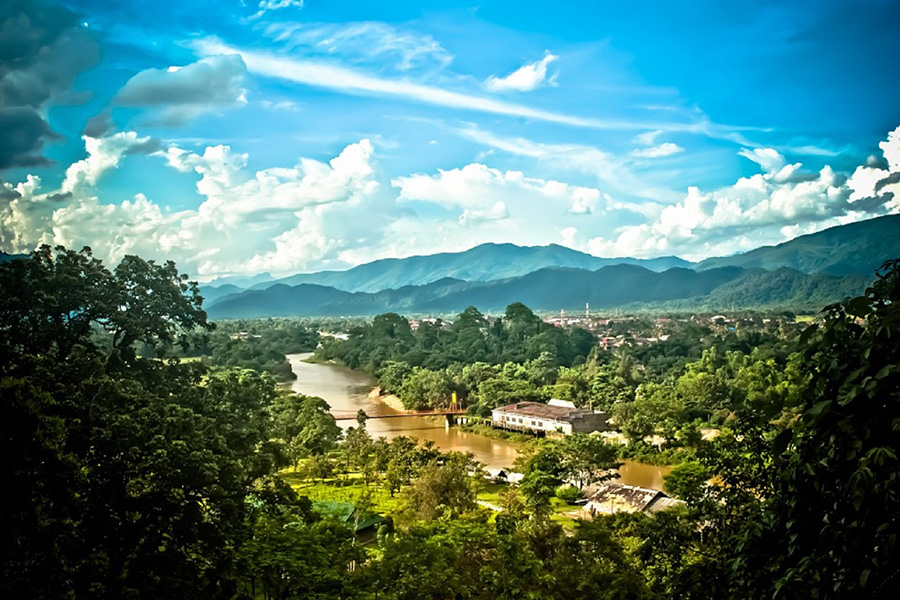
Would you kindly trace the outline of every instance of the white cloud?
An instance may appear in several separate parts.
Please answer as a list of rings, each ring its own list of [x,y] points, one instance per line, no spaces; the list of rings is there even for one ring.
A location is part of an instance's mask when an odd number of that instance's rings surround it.
[[[635,149],[631,152],[632,156],[640,158],[659,158],[669,156],[683,152],[683,148],[674,143],[668,142],[664,142],[664,143],[646,148]]]
[[[549,165],[558,170],[575,172],[595,177],[599,183],[611,191],[619,192],[643,199],[645,205],[636,212],[659,212],[654,209],[656,201],[673,200],[671,191],[655,186],[645,178],[635,175],[628,161],[619,156],[592,146],[577,144],[553,144],[536,142],[523,138],[506,138],[478,128],[474,126],[453,129],[454,133],[462,137],[510,154],[538,159],[542,165]]]
[[[166,69],[148,69],[135,74],[114,97],[113,103],[124,106],[151,108],[160,123],[172,126],[180,125],[199,115],[209,112],[218,112],[223,109],[246,104],[246,91],[243,86],[246,69],[241,57],[233,54],[208,56],[186,66],[173,66]]]
[[[395,68],[405,71],[421,67],[446,67],[454,57],[430,35],[422,35],[380,22],[352,22],[348,23],[274,23],[266,28],[266,34],[275,41],[284,44],[285,49],[292,52],[301,47],[305,56],[312,52],[327,56],[339,56],[354,63],[361,64],[379,62],[386,57],[393,57],[397,60]]]
[[[459,218],[460,225],[469,225],[481,222],[507,219],[511,216],[504,202],[498,201],[489,209],[485,210],[469,209],[465,209]]]
[[[756,163],[762,168],[765,173],[771,173],[779,170],[784,166],[786,161],[782,155],[774,149],[768,148],[759,148],[751,149],[743,148],[738,154]]]
[[[88,156],[84,159],[71,164],[67,169],[61,187],[62,193],[72,193],[80,190],[86,186],[93,186],[104,172],[117,167],[121,158],[126,154],[140,148],[153,147],[151,137],[139,137],[134,131],[122,132],[99,138],[84,136],[83,139]]]
[[[651,146],[655,144],[657,139],[661,136],[664,132],[660,130],[651,131],[639,134],[633,138],[634,143],[644,146]]]
[[[289,8],[303,9],[304,5],[304,0],[261,0],[258,5],[258,11],[254,16],[254,18],[258,18],[270,11],[276,11]]]
[[[571,185],[560,181],[529,177],[518,171],[503,171],[478,163],[471,163],[459,169],[439,170],[437,175],[418,174],[392,179],[392,185],[400,190],[398,201],[418,201],[432,203],[451,209],[468,209],[472,215],[476,210],[481,214],[487,214],[486,207],[490,206],[494,214],[499,214],[498,205],[505,211],[507,206],[513,206],[533,200],[544,204],[543,208],[548,214],[560,208],[574,214],[590,214],[600,204],[601,194],[597,189]],[[503,197],[504,202],[494,201],[496,197]]]
[[[669,131],[685,131],[712,134],[715,126],[706,121],[690,123],[649,123],[626,120],[610,120],[582,117],[534,108],[524,105],[455,91],[403,79],[395,79],[373,76],[353,69],[316,60],[288,58],[269,53],[235,48],[213,39],[205,39],[197,42],[194,47],[206,54],[239,54],[251,72],[276,79],[353,94],[397,97],[420,103],[457,109],[509,116],[580,127],[607,130],[660,128]]]
[[[0,183],[0,250],[25,252],[42,243],[93,247],[97,255],[113,264],[128,252],[151,258],[176,260],[182,270],[207,279],[219,275],[271,271],[279,274],[350,266],[379,258],[465,249],[480,243],[503,241],[526,245],[558,242],[606,256],[679,254],[691,259],[724,254],[900,209],[900,127],[881,146],[885,159],[857,169],[849,178],[826,166],[814,173],[805,172],[800,164],[786,164],[776,152],[750,152],[768,169],[712,192],[690,187],[687,194],[660,210],[618,201],[601,189],[474,163],[456,168],[383,180],[373,146],[367,139],[348,145],[327,163],[302,157],[293,166],[249,169],[250,157],[225,146],[209,146],[197,152],[174,146],[139,160],[163,161],[175,170],[194,175],[201,203],[195,208],[173,212],[141,194],[119,203],[98,199],[96,186],[106,172],[118,167],[134,153],[150,153],[154,141],[130,131],[84,140],[88,157],[71,165],[59,189],[43,190],[40,179],[31,175],[19,184]],[[522,142],[520,152],[544,162],[570,151]]]
[[[301,107],[297,102],[286,100],[270,101],[272,100],[263,100],[259,103],[265,108],[271,110],[290,112],[301,112]]]
[[[11,252],[28,251],[41,243],[60,244],[71,247],[91,246],[97,255],[114,264],[129,252],[152,258],[176,260],[181,269],[202,276],[270,270],[293,273],[312,264],[328,264],[336,250],[347,244],[366,244],[380,236],[380,218],[355,219],[361,206],[378,199],[379,184],[374,175],[373,148],[368,140],[349,145],[328,163],[302,158],[295,167],[265,169],[254,172],[247,171],[248,155],[233,152],[226,146],[208,147],[199,154],[172,147],[163,155],[170,166],[179,170],[198,173],[197,190],[204,200],[196,209],[170,212],[141,194],[121,203],[101,203],[90,186],[103,171],[117,166],[129,145],[143,142],[131,131],[103,140],[84,139],[90,156],[70,167],[65,190],[42,192],[40,179],[31,177],[16,186],[4,183],[0,193],[0,246]],[[385,208],[373,208],[374,212],[390,213],[390,197]],[[375,224],[376,233],[366,231]]]
[[[891,170],[860,166],[849,179],[825,165],[818,173],[805,173],[799,164],[787,164],[779,153],[771,149],[742,150],[740,154],[759,164],[764,172],[740,179],[731,186],[706,193],[692,186],[682,200],[663,209],[655,220],[619,229],[614,237],[597,236],[587,244],[594,254],[619,256],[655,256],[663,254],[676,254],[693,259],[726,254],[788,239],[792,236],[900,210],[900,165],[893,161],[900,156],[894,153],[900,146],[900,127],[880,145]]]
[[[548,81],[548,66],[559,58],[547,51],[542,59],[532,63],[526,64],[504,77],[491,76],[483,83],[486,89],[496,92],[519,91],[531,91],[545,84],[555,84],[552,76]]]

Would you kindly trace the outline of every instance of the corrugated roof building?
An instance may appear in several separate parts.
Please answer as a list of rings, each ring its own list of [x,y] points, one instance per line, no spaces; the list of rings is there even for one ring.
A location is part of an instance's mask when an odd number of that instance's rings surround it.
[[[684,502],[669,497],[663,491],[615,483],[604,483],[585,488],[585,496],[588,500],[583,509],[588,515],[601,514],[611,514],[619,512],[655,512],[667,509]]]
[[[525,401],[497,408],[492,411],[492,425],[498,428],[542,434],[557,434],[568,435],[574,433],[589,433],[607,430],[607,413],[593,411],[589,409],[576,408],[570,403],[554,400],[547,404]]]

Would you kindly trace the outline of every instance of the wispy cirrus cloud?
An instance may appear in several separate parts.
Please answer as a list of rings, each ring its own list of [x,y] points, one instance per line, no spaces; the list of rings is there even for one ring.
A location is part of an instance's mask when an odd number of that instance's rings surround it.
[[[268,12],[291,8],[298,9],[302,9],[304,6],[304,0],[261,0],[258,5],[258,12],[252,17],[255,19],[263,16]]]
[[[562,170],[571,171],[594,177],[609,191],[622,192],[633,197],[639,197],[649,202],[635,212],[655,214],[659,211],[656,202],[674,198],[672,191],[657,186],[635,174],[629,162],[615,153],[592,146],[580,144],[565,144],[540,142],[520,137],[511,138],[498,135],[472,125],[450,129],[457,135],[483,145],[511,154],[535,159],[546,165],[551,165]],[[624,207],[634,211],[637,207],[621,203]]]
[[[286,49],[292,51],[302,48],[306,52],[331,57],[338,56],[353,63],[363,63],[381,61],[387,58],[394,58],[397,70],[407,71],[417,68],[443,68],[450,64],[454,57],[430,35],[423,35],[382,22],[366,21],[345,23],[274,23],[265,28],[265,34],[274,41],[283,44]]]
[[[542,109],[522,104],[451,90],[437,86],[408,80],[376,76],[351,68],[319,60],[287,57],[278,54],[234,47],[216,39],[206,38],[195,43],[196,50],[206,55],[239,54],[250,72],[263,76],[350,94],[403,98],[409,101],[448,108],[521,118],[576,127],[603,130],[651,130],[680,131],[716,136],[733,135],[734,128],[715,125],[705,118],[684,122],[647,122],[639,120],[586,117]],[[730,133],[716,133],[719,128]]]

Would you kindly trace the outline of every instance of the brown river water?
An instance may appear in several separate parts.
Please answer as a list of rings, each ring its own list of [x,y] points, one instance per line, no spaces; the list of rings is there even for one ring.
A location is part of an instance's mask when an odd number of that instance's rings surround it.
[[[303,362],[310,353],[288,355],[293,372],[298,376],[292,385],[293,392],[321,397],[330,405],[333,412],[341,414],[354,414],[362,408],[370,417],[400,413],[369,395],[376,383],[367,374],[338,366]],[[506,468],[511,466],[518,452],[517,446],[510,442],[463,431],[456,427],[447,427],[445,418],[411,416],[387,419],[370,419],[365,425],[373,438],[383,436],[389,439],[403,435],[434,441],[437,447],[445,451],[471,452],[480,462],[489,467]],[[620,478],[614,481],[620,483],[655,489],[662,489],[663,478],[671,468],[626,461],[619,470]],[[342,420],[337,423],[344,428],[357,425],[355,420]]]

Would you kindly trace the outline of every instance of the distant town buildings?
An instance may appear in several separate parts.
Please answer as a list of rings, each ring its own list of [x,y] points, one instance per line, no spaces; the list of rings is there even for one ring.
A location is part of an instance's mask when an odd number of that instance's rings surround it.
[[[317,333],[322,337],[328,337],[344,341],[348,340],[350,336],[348,333],[336,333],[319,330]]]
[[[442,320],[435,318],[422,318],[420,319],[409,319],[410,328],[414,331],[418,329],[421,325],[426,323],[431,324],[436,324],[440,321],[445,327],[451,322],[443,322]]]
[[[238,332],[229,334],[229,339],[234,340],[260,339],[262,336],[258,334],[252,334],[247,331],[240,331]]]
[[[605,413],[583,408],[576,408],[571,402],[552,400],[547,404],[525,401],[497,408],[492,411],[492,427],[545,435],[569,435],[573,433],[589,433],[606,430],[608,417]]]

